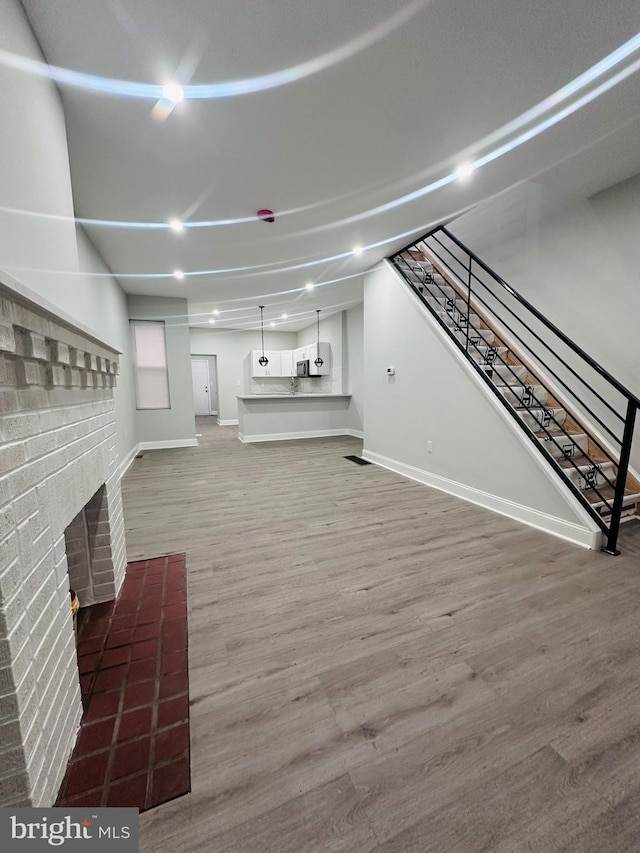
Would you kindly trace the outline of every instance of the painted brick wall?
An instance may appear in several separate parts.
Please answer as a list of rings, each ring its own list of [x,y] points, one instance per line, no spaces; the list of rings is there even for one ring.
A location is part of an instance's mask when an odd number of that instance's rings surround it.
[[[70,585],[64,533],[85,506],[91,555],[92,575],[83,604],[115,598],[126,569],[122,507],[115,436],[113,392],[117,370],[117,354],[15,296],[0,286],[0,805],[52,806],[73,748],[82,711],[69,596]]]

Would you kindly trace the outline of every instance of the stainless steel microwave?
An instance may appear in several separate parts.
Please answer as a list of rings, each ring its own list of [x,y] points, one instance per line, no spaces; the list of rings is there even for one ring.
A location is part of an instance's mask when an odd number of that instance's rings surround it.
[[[296,362],[296,373],[297,377],[304,377],[309,376],[309,360],[308,359],[304,360]]]

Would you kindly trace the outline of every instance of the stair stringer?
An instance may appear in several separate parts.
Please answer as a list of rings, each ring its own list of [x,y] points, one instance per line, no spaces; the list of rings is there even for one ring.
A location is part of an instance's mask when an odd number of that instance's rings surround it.
[[[585,547],[598,548],[601,542],[601,529],[493,393],[391,264],[383,262],[365,276],[365,401],[364,458],[410,478]],[[434,454],[426,451],[428,440],[434,441]],[[395,376],[386,376],[386,367],[395,366]],[[471,411],[474,417],[464,421]]]

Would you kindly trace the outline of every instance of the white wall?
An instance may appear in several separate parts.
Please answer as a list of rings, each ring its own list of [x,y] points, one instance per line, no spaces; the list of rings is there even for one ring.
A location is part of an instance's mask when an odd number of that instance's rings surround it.
[[[246,331],[190,328],[190,350],[192,355],[216,355],[218,372],[219,418],[222,423],[231,421],[235,423],[238,418],[238,412],[236,395],[246,391],[245,360],[252,349],[261,349],[261,336],[259,330]],[[283,350],[296,348],[297,337],[295,333],[264,331],[265,349]]]
[[[348,419],[348,428],[359,433],[363,431],[364,413],[363,389],[364,375],[364,305],[361,303],[345,312],[344,333],[344,343],[343,347],[345,370],[345,392],[352,395],[349,408]]]
[[[52,214],[63,217],[61,221],[0,211],[0,279],[10,288],[17,284],[28,289],[27,295],[44,302],[122,353],[116,398],[118,449],[121,458],[125,459],[134,446],[133,411],[126,297],[113,277],[93,278],[85,273],[109,272],[81,228],[76,233],[65,124],[61,100],[57,88],[47,80],[0,66],[0,167],[1,205],[19,210]],[[18,0],[0,0],[0,48],[40,61],[43,57]]]
[[[450,224],[450,230],[564,332],[633,393],[640,397],[640,360],[638,354],[638,318],[640,314],[640,289],[637,284],[640,258],[640,175],[588,199],[570,195],[555,187],[527,182],[476,208]],[[637,470],[640,466],[640,432],[637,427],[632,463]],[[615,422],[595,400],[590,407],[612,427]],[[577,370],[591,381],[591,377],[575,359]],[[593,380],[597,389],[606,389],[604,383]],[[621,434],[621,426],[616,424],[616,430]]]
[[[120,371],[114,393],[116,420],[116,434],[118,454],[122,464],[126,464],[137,443],[135,419],[135,397],[131,359],[131,341],[129,331],[127,297],[113,277],[98,280],[84,279],[78,289],[77,313],[84,325],[99,330],[100,337],[122,353],[120,357]],[[90,272],[108,272],[106,265],[82,229],[78,227],[77,234],[80,270]]]
[[[83,271],[106,272],[95,267],[96,251],[90,248],[82,232],[76,233],[73,202],[63,109],[58,89],[46,79],[0,66],[0,116],[2,127],[0,138],[0,181],[2,206],[38,213],[54,214],[67,219],[60,221],[0,211],[0,268],[81,324],[101,334],[106,343],[114,345],[121,332],[116,328],[121,306],[116,306],[118,285],[113,278],[94,280],[82,275]],[[38,60],[43,58],[20,4],[14,0],[0,0],[0,48]],[[114,310],[114,318],[106,316],[105,299],[109,310]]]
[[[141,320],[164,320],[165,326],[170,401],[170,409],[148,410],[135,410],[136,438],[143,446],[172,443],[187,445],[196,443],[189,337],[189,328],[187,324],[187,299],[128,295],[129,318]]]
[[[612,247],[619,252],[620,262],[624,265],[627,272],[637,277],[637,272],[640,267],[640,242],[638,238],[640,231],[640,174],[630,179],[593,196],[589,201],[598,218],[603,224],[612,243]],[[638,294],[634,293],[632,298],[640,299]]]
[[[0,267],[73,315],[76,283],[70,276],[52,277],[38,270],[52,269],[76,272],[77,254],[65,125],[58,89],[42,78],[0,66],[0,185],[2,189],[1,205],[8,207],[71,217],[69,221],[55,221],[0,212]],[[38,60],[43,58],[20,3],[15,0],[0,0],[0,49]]]
[[[329,342],[336,365],[342,368],[343,358],[343,316],[344,312],[338,312],[326,318],[320,317],[320,340],[324,342]],[[310,343],[316,343],[318,336],[317,322],[315,321],[310,325],[301,330],[297,334],[297,346],[303,346]]]
[[[547,465],[516,426],[505,418],[498,403],[456,351],[443,339],[435,323],[393,271],[385,263],[374,269],[365,279],[364,322],[364,352],[365,456],[386,466],[535,525],[586,543],[596,544],[593,534],[595,527],[572,496],[565,496]],[[396,376],[387,377],[386,367],[395,366]],[[432,441],[433,452],[427,451],[427,442]]]

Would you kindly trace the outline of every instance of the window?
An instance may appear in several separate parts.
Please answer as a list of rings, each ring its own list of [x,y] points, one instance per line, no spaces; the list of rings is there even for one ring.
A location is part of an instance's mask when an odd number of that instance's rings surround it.
[[[137,409],[170,409],[165,332],[164,321],[149,321],[131,320],[132,344],[136,401]]]

